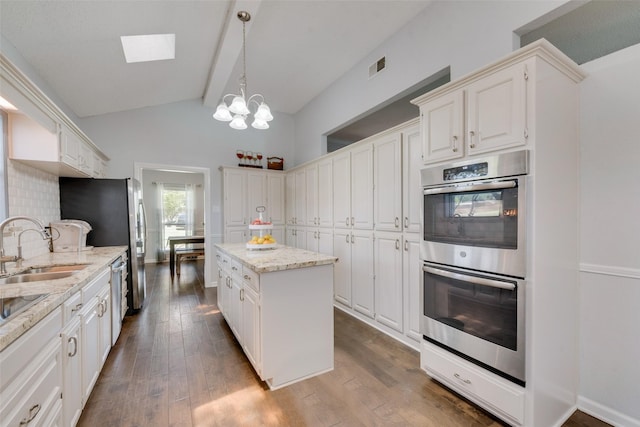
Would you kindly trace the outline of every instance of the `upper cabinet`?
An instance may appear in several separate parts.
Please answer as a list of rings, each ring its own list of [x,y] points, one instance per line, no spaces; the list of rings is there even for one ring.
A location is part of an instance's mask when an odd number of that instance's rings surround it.
[[[532,101],[533,83],[528,74],[535,72],[535,62],[529,58],[518,58],[508,63],[486,69],[482,72],[449,84],[428,93],[411,101],[420,107],[422,134],[422,156],[425,164],[454,159],[481,153],[524,145],[528,143],[528,125],[534,118],[531,109],[526,105]]]
[[[12,64],[0,53],[0,95],[17,107],[18,111],[8,111],[9,121],[8,131],[9,141],[9,158],[25,163],[58,176],[85,177],[105,177],[108,158],[58,107]]]

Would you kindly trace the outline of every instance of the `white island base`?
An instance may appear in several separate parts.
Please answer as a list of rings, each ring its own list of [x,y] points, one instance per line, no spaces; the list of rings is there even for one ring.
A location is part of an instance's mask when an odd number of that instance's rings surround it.
[[[233,244],[217,245],[219,270],[218,303],[227,322],[259,376],[273,390],[332,370],[334,365],[333,276],[333,264],[336,258],[294,248],[282,247],[257,254]]]

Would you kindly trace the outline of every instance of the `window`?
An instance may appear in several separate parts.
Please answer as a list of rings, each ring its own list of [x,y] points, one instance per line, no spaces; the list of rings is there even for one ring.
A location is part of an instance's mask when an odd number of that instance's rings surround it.
[[[184,236],[194,234],[194,193],[192,184],[166,184],[158,184],[159,198],[160,204],[159,208],[161,221],[163,249],[168,251],[168,238],[175,236]]]

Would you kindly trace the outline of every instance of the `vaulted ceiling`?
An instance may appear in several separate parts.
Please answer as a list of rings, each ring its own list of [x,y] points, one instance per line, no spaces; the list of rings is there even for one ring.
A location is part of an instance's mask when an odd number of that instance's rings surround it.
[[[165,0],[145,1],[83,1],[61,0],[56,1],[2,0],[0,4],[0,29],[5,43],[10,43],[78,117],[84,117],[192,99],[202,99],[204,105],[214,109],[223,94],[238,92],[238,78],[242,71],[242,25],[235,15],[241,10],[249,11],[253,17],[247,25],[246,68],[249,94],[262,93],[273,110],[291,114],[295,113],[430,4],[430,0],[260,0],[218,0],[196,1]],[[166,33],[176,34],[176,58],[171,60],[126,64],[119,36]]]

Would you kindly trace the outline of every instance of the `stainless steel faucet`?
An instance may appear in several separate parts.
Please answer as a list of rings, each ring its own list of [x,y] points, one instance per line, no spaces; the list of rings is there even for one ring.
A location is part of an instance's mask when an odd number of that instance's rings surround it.
[[[45,227],[44,224],[37,219],[25,216],[14,216],[6,219],[0,223],[0,274],[6,274],[6,262],[15,262],[19,263],[22,259],[21,247],[18,248],[18,254],[14,256],[5,256],[4,241],[4,229],[9,223],[21,220],[29,221],[35,224],[38,228],[33,230],[40,233],[44,241],[51,237],[48,231]],[[19,238],[20,239],[21,234],[28,230],[25,230],[20,233]]]

